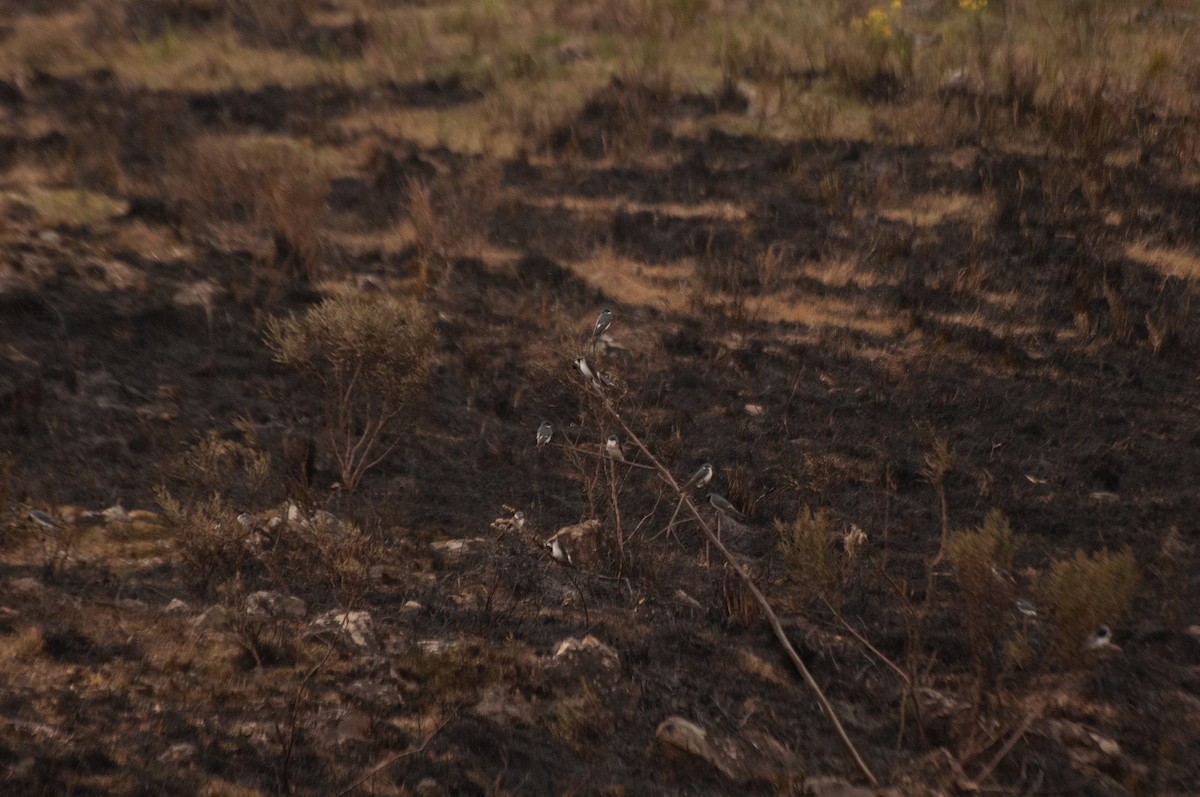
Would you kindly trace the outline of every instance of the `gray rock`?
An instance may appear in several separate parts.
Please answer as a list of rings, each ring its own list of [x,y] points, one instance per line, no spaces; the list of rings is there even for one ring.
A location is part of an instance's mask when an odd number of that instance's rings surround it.
[[[434,551],[445,554],[464,554],[474,552],[483,549],[489,545],[490,541],[484,538],[464,538],[462,539],[454,539],[439,541],[432,543],[430,547]]]
[[[368,652],[378,648],[378,642],[375,634],[373,620],[370,613],[363,611],[340,612],[332,610],[311,621],[308,636],[332,642],[345,648],[358,652]]]
[[[307,613],[307,606],[303,600],[297,597],[284,595],[275,591],[260,591],[250,594],[245,601],[245,608],[248,615],[257,618],[265,618],[278,619],[289,618],[296,619],[303,618]]]
[[[678,716],[672,716],[662,721],[656,729],[655,738],[667,756],[689,764],[694,760],[705,762],[727,778],[735,779],[735,772],[728,756],[710,741],[707,731],[697,724]]]
[[[195,757],[197,749],[195,744],[188,743],[180,743],[172,746],[158,757],[158,761],[164,763],[175,764],[190,760]]]
[[[558,530],[550,539],[559,541],[570,553],[572,563],[575,567],[586,570],[593,568],[599,564],[600,555],[599,536],[601,528],[599,520],[593,519],[579,524],[564,527]]]
[[[572,684],[585,680],[601,688],[610,688],[619,681],[622,670],[619,653],[593,636],[589,635],[581,639],[568,638],[559,643],[552,656],[543,662],[544,671],[550,681],[560,684]]]
[[[701,760],[729,780],[739,783],[765,783],[774,784],[803,782],[802,769],[796,757],[774,738],[760,731],[748,731],[736,737],[720,737],[710,733],[699,725],[679,716],[672,716],[663,721],[656,730],[656,738],[664,754],[688,767]],[[848,793],[843,797],[859,797],[854,793]]]
[[[119,503],[102,511],[101,515],[106,523],[124,523],[129,521],[129,514]]]

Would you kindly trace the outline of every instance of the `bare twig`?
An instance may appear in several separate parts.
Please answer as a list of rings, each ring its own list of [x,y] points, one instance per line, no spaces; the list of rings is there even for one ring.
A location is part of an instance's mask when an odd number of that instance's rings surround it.
[[[978,784],[983,783],[1010,752],[1018,740],[1022,737],[1036,717],[1033,713],[1028,713],[1006,742],[974,779],[974,783]]]
[[[411,747],[386,759],[373,767],[353,782],[334,795],[334,797],[343,797],[391,765],[405,758],[422,753],[433,739],[440,733],[453,717],[440,724],[418,747]]]
[[[872,644],[837,611],[829,601],[822,597],[822,601],[834,616],[850,634],[871,652],[898,674],[898,675],[906,685],[911,687],[912,679],[902,668],[881,652]]]

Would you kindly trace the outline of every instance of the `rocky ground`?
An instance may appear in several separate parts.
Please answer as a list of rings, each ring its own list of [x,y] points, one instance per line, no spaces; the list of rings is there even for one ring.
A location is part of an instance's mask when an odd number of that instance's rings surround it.
[[[690,519],[668,530],[679,498],[650,467],[652,454],[680,480],[710,461],[716,478],[695,497],[703,519],[717,527],[704,492],[724,494],[747,521],[720,520],[722,537],[762,591],[871,772],[891,793],[1188,794],[1200,776],[1200,647],[1195,544],[1200,443],[1197,152],[1189,113],[1104,106],[1116,121],[1094,142],[1091,117],[949,85],[931,104],[873,94],[876,136],[762,135],[746,130],[761,96],[737,83],[709,90],[605,74],[580,102],[508,150],[467,151],[371,120],[399,112],[452,114],[487,107],[497,90],[467,74],[356,86],[334,82],[221,89],[157,87],[102,66],[82,71],[32,69],[0,85],[0,511],[0,775],[11,794],[578,794],[854,793],[868,784],[742,582]],[[345,294],[420,296],[437,333],[427,390],[390,433],[399,445],[352,491],[343,488],[321,426],[321,385],[272,359],[265,323]],[[1106,620],[1114,644],[1061,650],[1062,608],[1047,592],[1056,561],[1128,547],[1137,563],[1134,599]],[[1000,509],[1020,543],[994,572],[1002,600],[981,655],[964,575],[940,554],[942,537],[981,527],[990,509]],[[291,48],[358,47],[353,27],[313,24],[293,32]],[[821,513],[820,545],[798,564],[789,525],[808,510]],[[912,143],[889,129],[933,112],[949,132]],[[999,136],[967,122],[992,102],[1012,127]],[[615,379],[596,391],[572,364],[586,354]],[[588,341],[601,307],[615,316],[600,348]],[[608,435],[619,435],[625,464],[604,455]],[[534,446],[542,420],[556,428],[550,444]],[[562,562],[545,543],[556,535],[572,556]],[[31,20],[24,9],[4,12],[18,31]],[[27,518],[31,508],[51,513],[52,529]],[[1015,610],[1018,595],[1037,605],[1036,618]]]

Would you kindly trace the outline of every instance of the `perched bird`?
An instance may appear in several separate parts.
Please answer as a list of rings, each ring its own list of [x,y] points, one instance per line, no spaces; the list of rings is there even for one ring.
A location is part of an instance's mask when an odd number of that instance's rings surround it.
[[[580,357],[576,359],[575,363],[581,374],[599,388],[608,387],[613,387],[614,383],[605,375],[599,372],[591,362],[585,357]]]
[[[618,436],[614,434],[608,437],[605,446],[606,453],[613,459],[623,463],[626,461],[622,450]]]
[[[518,509],[513,515],[511,521],[518,529],[523,528],[526,521],[525,513]]]
[[[55,529],[60,528],[62,524],[48,513],[38,509],[32,509],[27,516],[29,520],[44,528],[51,529]]]
[[[1039,615],[1036,609],[1030,601],[1024,598],[1018,598],[1015,603],[1016,608],[1020,614],[1028,617],[1035,618]]]
[[[714,473],[713,466],[709,463],[704,463],[688,480],[681,489],[686,490],[693,488],[700,488],[706,485],[712,480]]]
[[[553,426],[547,421],[543,421],[539,427],[536,434],[536,446],[540,447],[550,442],[553,436]]]
[[[720,512],[743,522],[746,520],[746,516],[735,508],[725,497],[711,491],[707,496],[710,505]]]
[[[552,557],[559,562],[570,565],[572,562],[570,555],[565,546],[556,536],[547,541],[546,545],[550,550]]]
[[[1085,644],[1086,648],[1090,650],[1098,649],[1106,646],[1111,643],[1111,631],[1107,625],[1100,625],[1097,630],[1093,634],[1089,636]]]
[[[603,308],[596,321],[592,335],[592,339],[594,340],[605,332],[613,322],[613,315],[609,308]]]

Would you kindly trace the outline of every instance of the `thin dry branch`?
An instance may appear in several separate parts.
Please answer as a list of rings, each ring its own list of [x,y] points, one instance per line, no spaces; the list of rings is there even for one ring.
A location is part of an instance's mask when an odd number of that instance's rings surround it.
[[[411,747],[386,759],[373,767],[357,779],[338,792],[333,797],[344,797],[370,779],[399,760],[422,753],[433,739],[440,733],[453,717],[440,724],[418,747]]]
[[[974,783],[978,784],[983,783],[1010,752],[1017,742],[1024,734],[1035,719],[1035,713],[1028,713],[1006,742],[974,779]]]
[[[601,405],[614,419],[657,471],[662,479],[669,484],[698,523],[709,543],[717,549],[739,576],[763,611],[776,637],[831,722],[844,747],[853,759],[856,765],[872,786],[878,786],[878,781],[849,738],[832,706],[792,645],[777,615],[764,595],[744,567],[724,545],[705,520],[693,501],[680,487],[673,475],[656,457],[629,426],[611,404],[602,397]]]

